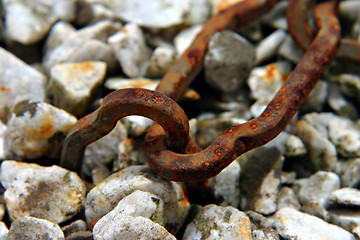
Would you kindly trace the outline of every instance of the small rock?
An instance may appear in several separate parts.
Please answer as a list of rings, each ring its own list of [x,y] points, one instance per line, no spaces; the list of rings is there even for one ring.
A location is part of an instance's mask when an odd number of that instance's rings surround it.
[[[339,205],[342,207],[347,207],[351,208],[352,207],[359,208],[360,206],[360,192],[358,189],[352,188],[340,188],[342,189],[338,189],[331,192],[328,199],[328,205],[333,206]]]
[[[285,31],[280,29],[278,29],[265,38],[256,46],[255,53],[256,57],[255,64],[257,65],[266,60],[271,58],[275,56],[281,44],[284,40],[287,35]]]
[[[187,24],[185,25],[190,25],[190,26],[203,23],[209,18],[210,13],[210,9],[211,7],[208,0],[199,0],[195,1],[190,1],[190,8],[188,13],[186,14],[184,22]]]
[[[39,42],[44,39],[46,35],[50,29],[53,23],[57,22],[57,17],[52,14],[50,6],[46,5],[41,1],[29,1],[17,0],[15,1],[4,1],[5,23],[6,36],[9,40],[13,40],[21,43],[25,45],[33,44]]]
[[[300,60],[304,54],[305,52],[299,47],[297,45],[291,36],[287,36],[283,42],[282,43],[278,51],[278,54],[282,57],[293,63],[297,64]]]
[[[94,168],[91,173],[92,181],[93,184],[96,185],[100,184],[101,182],[111,175],[111,171],[105,166],[99,166],[101,167]]]
[[[64,0],[60,1],[55,1],[55,2],[52,6],[52,10],[55,16],[64,21],[73,23],[76,26],[83,26],[90,22],[92,20],[93,16],[93,10],[91,5],[90,2],[89,2],[82,0]]]
[[[345,96],[350,97],[357,97],[358,101],[360,100],[360,76],[353,74],[344,73],[342,74],[336,75],[332,77],[330,77],[330,80],[335,83],[339,86],[341,91]]]
[[[0,222],[0,239],[6,239],[7,236],[9,231],[5,223],[1,221]]]
[[[81,231],[74,233],[69,235],[69,236],[66,237],[66,240],[93,240],[93,235],[91,231]]]
[[[158,29],[161,28],[167,28],[179,25],[184,22],[186,16],[191,10],[192,5],[190,0],[177,0],[171,1],[161,0],[157,0],[150,2],[138,0],[131,0],[129,1],[110,1],[106,2],[107,7],[113,10],[116,15],[127,22],[131,22],[136,24],[142,27]]]
[[[244,159],[242,163],[242,173],[240,177],[240,190],[245,199],[242,199],[242,209],[250,209],[265,215],[274,213],[277,209],[276,199],[280,186],[280,174],[282,166],[283,158],[279,150],[276,148],[261,147],[248,153],[247,155],[243,155]]]
[[[181,55],[190,45],[195,38],[198,33],[202,30],[203,26],[202,24],[199,24],[185,29],[181,31],[175,36],[174,41],[175,48],[178,55]]]
[[[43,61],[44,67],[49,71],[54,66],[59,63],[70,62],[101,61],[107,62],[106,63],[108,71],[113,71],[118,68],[118,63],[110,47],[106,42],[108,37],[120,30],[122,24],[105,20],[78,30],[71,34],[59,45],[54,49],[45,49],[45,55]]]
[[[336,116],[334,113],[330,112],[317,113],[313,112],[315,113],[311,113],[304,115],[302,119],[308,123],[315,128],[320,135],[325,138],[329,138],[328,128],[328,124],[330,120]]]
[[[47,52],[47,54],[51,54],[49,53],[58,46],[62,44],[70,35],[76,31],[76,30],[72,25],[68,23],[63,21],[58,21],[60,22],[55,23],[51,29],[46,40],[45,44],[45,48]]]
[[[239,181],[240,177],[241,168],[239,163],[235,160],[227,167],[216,176],[210,179],[210,188],[213,189],[215,199],[217,204],[221,206],[232,206],[236,208],[239,207],[240,195]]]
[[[1,167],[1,173],[0,177],[1,183],[6,190],[4,195],[6,200],[8,212],[13,220],[26,216],[32,216],[42,218],[57,223],[63,222],[75,216],[83,207],[85,199],[85,186],[77,174],[56,166],[48,167],[42,167],[36,164],[30,164],[11,161],[3,161]]]
[[[134,137],[138,137],[143,135],[146,134],[149,129],[153,123],[153,120],[150,119],[145,117],[135,115],[131,115],[123,118],[121,120],[128,132],[128,135]]]
[[[102,138],[88,145],[85,150],[83,160],[82,167],[81,171],[83,175],[87,176],[91,176],[93,170],[99,167],[103,167],[108,166],[117,158],[118,151],[118,147],[119,143],[127,139],[127,131],[121,121],[118,121],[114,129],[108,134]]]
[[[262,21],[263,23],[272,27],[276,29],[280,29],[287,30],[288,26],[286,16],[286,12],[288,5],[288,1],[284,0],[283,0],[278,3],[267,13],[262,17]]]
[[[321,135],[316,128],[315,128],[308,123],[302,120],[296,122],[294,129],[295,135],[299,137],[303,142],[307,148],[309,155],[309,163],[312,169],[316,171],[321,170],[326,170],[324,171],[332,170],[335,168],[337,160],[337,154],[335,146],[326,138]]]
[[[174,62],[176,59],[176,54],[174,49],[166,47],[157,47],[153,52],[151,57],[149,63],[146,73],[146,76],[154,78],[157,77],[162,77],[168,70]]]
[[[324,106],[326,102],[328,95],[328,83],[320,80],[315,87],[310,93],[301,107],[300,110],[301,113],[318,112],[322,112]]]
[[[144,144],[143,139],[139,138],[129,138],[126,140],[121,142],[118,146],[118,153],[117,158],[114,163],[113,172],[116,172],[131,166],[138,165],[143,165],[147,163],[146,154],[145,156],[144,148]]]
[[[265,228],[267,229],[257,230],[253,230],[252,233],[252,239],[255,240],[280,240],[278,233],[272,228]]]
[[[348,118],[353,119],[355,120],[359,118],[359,117],[357,113],[357,107],[350,101],[345,98],[341,92],[337,85],[336,85],[331,84],[329,88],[328,101],[329,106],[337,113],[335,114]]]
[[[346,164],[347,165],[344,172],[343,172],[341,176],[342,186],[345,187],[351,187],[355,188],[359,187],[360,183],[360,158],[358,158],[356,159],[347,161]]]
[[[166,180],[157,175],[147,166],[132,166],[110,176],[90,191],[87,196],[85,206],[85,211],[87,223],[90,224],[103,216],[113,209],[118,203],[122,199],[136,190],[146,191],[154,194],[164,201],[164,210],[168,221],[165,227],[172,233],[176,233],[180,228],[184,222],[190,207],[181,184]]]
[[[104,232],[99,232],[94,229],[94,240],[102,240],[125,239],[133,239],[156,240],[176,240],[176,238],[171,234],[163,227],[147,218],[141,217],[142,216],[134,217],[128,215],[124,215],[118,222],[114,222],[112,231]]]
[[[78,232],[85,231],[87,230],[87,225],[85,221],[83,220],[75,220],[77,221],[73,222],[69,225],[65,226],[61,228],[64,233],[66,238],[71,234]]]
[[[6,129],[7,129],[6,125],[1,122],[1,119],[0,121],[0,160],[2,160],[6,158],[5,155],[5,150],[4,152],[5,146],[5,137]]]
[[[211,37],[209,44],[209,49],[205,55],[204,62],[205,73],[207,82],[215,88],[225,92],[233,92],[241,88],[248,76],[251,69],[254,64],[255,56],[255,49],[246,39],[235,33],[225,29],[224,31],[216,33]]]
[[[304,156],[307,152],[306,146],[305,145],[300,138],[294,135],[290,135],[286,142],[285,143],[285,153],[284,153],[286,157],[293,157]]]
[[[328,125],[329,133],[329,137],[336,147],[338,153],[340,157],[347,158],[355,158],[360,157],[360,125],[355,123],[350,120],[346,118],[340,117],[334,117],[329,120]]]
[[[294,188],[299,200],[302,204],[306,204],[313,200],[320,202],[324,207],[332,191],[340,188],[340,177],[332,172],[319,171],[311,176],[310,178],[306,179],[300,179],[295,181]]]
[[[93,231],[95,239],[97,238],[101,239],[101,237],[108,239],[116,239],[120,238],[115,234],[118,233],[117,229],[122,228],[124,224],[127,225],[124,221],[129,220],[128,215],[135,218],[139,216],[146,218],[162,226],[164,226],[166,222],[166,218],[164,214],[164,202],[156,195],[147,192],[139,191],[135,191],[121,200],[120,200],[116,207],[111,211],[101,218],[94,226]],[[133,234],[138,232],[141,235],[146,233],[142,231],[149,230],[144,225],[145,229],[137,229]],[[135,231],[131,228],[126,230],[129,232]],[[172,235],[169,232],[168,235]],[[142,232],[141,234],[138,231]],[[165,229],[162,231],[166,231]]]
[[[293,189],[292,189],[288,187],[282,187],[279,191],[277,197],[277,209],[286,208],[292,208],[298,210],[299,210],[301,206]]]
[[[19,102],[26,100],[40,101],[44,101],[45,97],[45,88],[46,78],[44,75],[28,65],[11,53],[0,47],[0,91],[1,95],[0,102],[0,119],[4,122],[6,122],[14,106]]]
[[[84,115],[91,99],[93,99],[104,80],[106,72],[106,63],[97,61],[88,61],[90,62],[72,63],[60,63],[51,68],[50,90],[53,97],[54,105],[67,111],[77,117],[80,117]]]
[[[303,213],[291,208],[283,208],[278,211],[271,218],[273,221],[273,226],[284,239],[293,239],[304,240],[308,239],[329,240],[335,240],[339,239],[346,240],[355,240],[355,237],[349,232],[337,226],[328,223],[324,221],[319,218]]]
[[[212,8],[212,15],[214,15],[227,8],[234,4],[241,2],[243,0],[209,0],[210,3]]]
[[[39,102],[25,101],[17,104],[14,108],[14,112],[8,122],[5,137],[6,145],[4,145],[10,149],[5,149],[6,152],[15,154],[20,157],[34,159],[43,156],[47,156],[51,158],[55,158],[59,156],[61,148],[61,144],[64,139],[66,134],[70,128],[72,126],[76,123],[77,119],[73,116],[64,111],[44,102]]]
[[[281,87],[291,70],[291,66],[289,62],[283,61],[275,63],[269,64],[265,66],[253,68],[247,81],[251,91],[252,98],[257,99],[264,99],[270,101]]]
[[[123,71],[127,76],[132,77],[137,77],[144,76],[148,65],[151,54],[151,50],[146,46],[144,35],[142,31],[139,26],[133,23],[128,23],[118,32],[108,38],[108,42],[112,49],[121,66]]]
[[[14,221],[11,226],[6,239],[9,240],[27,239],[32,240],[42,239],[57,240],[65,240],[64,234],[58,225],[50,221],[34,217],[26,216],[24,218],[20,218]]]
[[[198,239],[246,239],[251,240],[251,226],[250,221],[246,214],[232,207],[222,207],[211,204],[213,205],[206,205],[187,226],[184,233],[183,240]]]

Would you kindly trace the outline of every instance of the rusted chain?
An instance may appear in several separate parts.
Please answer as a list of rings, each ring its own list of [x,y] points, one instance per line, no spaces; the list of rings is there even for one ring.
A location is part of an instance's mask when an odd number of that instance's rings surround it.
[[[287,19],[289,32],[292,36],[296,43],[304,50],[305,50],[309,47],[314,36],[313,30],[310,23],[309,18],[309,10],[313,0],[290,0],[289,3],[286,15],[287,15]],[[336,58],[353,61],[360,63],[360,43],[354,40],[350,39],[342,39],[340,46],[336,55]],[[331,1],[331,4],[338,5],[337,1]]]
[[[166,136],[167,145],[172,146],[175,150],[180,151],[185,148],[189,141],[189,126],[187,116],[178,104],[170,98],[161,93],[144,89],[132,88],[119,90],[111,93],[104,98],[99,109],[79,120],[69,131],[65,139],[62,152],[60,165],[68,169],[76,171],[80,170],[83,153],[86,146],[107,134],[114,128],[118,120],[126,116],[133,115],[138,115],[150,118],[160,124],[165,132]]]
[[[336,12],[335,5],[331,1],[323,3],[317,5],[315,9],[315,17],[319,30],[315,38],[294,70],[265,110],[260,116],[241,125],[236,125],[232,128],[227,130],[208,147],[200,152],[189,154],[179,154],[168,149],[165,142],[165,137],[160,128],[156,126],[149,131],[145,139],[145,150],[149,164],[155,172],[166,178],[176,181],[191,181],[210,178],[216,175],[232,162],[235,158],[245,152],[265,144],[277,136],[285,127],[299,108],[320,77],[324,72],[337,51],[340,38],[340,25],[336,17]]]

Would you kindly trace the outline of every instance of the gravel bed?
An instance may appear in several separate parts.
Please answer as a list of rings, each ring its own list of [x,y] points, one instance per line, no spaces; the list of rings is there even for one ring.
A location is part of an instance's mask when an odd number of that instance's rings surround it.
[[[166,180],[152,172],[147,163],[143,147],[143,139],[153,121],[137,116],[122,118],[111,133],[86,148],[81,171],[76,173],[58,166],[62,144],[67,132],[77,120],[96,109],[104,96],[117,89],[136,87],[155,89],[161,78],[191,42],[209,17],[237,0],[154,0],[150,1],[132,0],[121,1],[89,0],[3,0],[0,4],[0,177],[1,188],[0,207],[0,239],[107,239],[304,239],[360,239],[360,68],[345,61],[334,61],[289,125],[277,138],[265,145],[240,156],[217,176],[211,179],[206,198],[189,200],[185,184]],[[191,136],[201,148],[205,148],[228,128],[258,116],[262,112],[294,68],[304,52],[298,48],[287,31],[286,15],[287,1],[283,0],[261,18],[235,31],[225,30],[212,35],[204,61],[204,68],[179,102],[189,117]],[[339,12],[343,36],[360,41],[360,1],[340,1]]]

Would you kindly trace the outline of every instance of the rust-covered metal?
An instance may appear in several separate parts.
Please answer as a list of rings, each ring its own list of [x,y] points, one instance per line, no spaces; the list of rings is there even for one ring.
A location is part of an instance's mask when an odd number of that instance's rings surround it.
[[[182,151],[189,142],[189,125],[187,116],[179,105],[170,98],[161,93],[149,90],[136,88],[118,90],[111,93],[104,98],[99,109],[88,115],[80,119],[68,132],[63,145],[60,165],[68,169],[76,171],[80,170],[83,153],[86,146],[107,134],[114,128],[118,120],[126,116],[133,115],[140,115],[151,119],[160,124],[165,133],[168,146],[172,146],[173,150]]]
[[[315,35],[314,30],[311,26],[309,15],[309,11],[314,1],[315,0],[290,0],[287,10],[287,19],[289,32],[292,36],[298,46],[305,50],[309,47]],[[351,39],[342,39],[340,46],[336,55],[336,58],[344,60],[354,61],[352,62],[360,63],[360,43],[355,40]],[[333,4],[337,9],[338,1],[329,1],[329,4]]]
[[[260,116],[243,124],[237,125],[226,131],[208,147],[200,152],[189,154],[180,154],[172,151],[167,148],[164,135],[159,127],[150,130],[145,139],[145,151],[147,154],[148,162],[154,171],[164,177],[176,181],[191,181],[210,178],[216,175],[232,162],[236,157],[250,150],[265,144],[277,136],[286,126],[297,111],[324,72],[337,51],[340,38],[340,25],[336,17],[336,7],[331,1],[323,3],[317,5],[315,9],[315,17],[319,30],[315,38],[294,70],[289,76],[282,87]]]

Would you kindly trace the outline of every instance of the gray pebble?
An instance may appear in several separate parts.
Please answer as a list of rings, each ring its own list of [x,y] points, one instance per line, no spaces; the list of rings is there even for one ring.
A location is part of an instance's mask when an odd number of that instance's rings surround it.
[[[77,221],[73,222],[69,225],[67,225],[61,228],[65,235],[65,237],[66,237],[74,233],[79,232],[86,231],[87,229],[87,225],[85,221],[83,220],[75,220]]]
[[[65,240],[64,234],[58,225],[50,221],[34,217],[28,217],[21,218],[14,221],[11,226],[6,239],[9,240],[17,240],[21,239],[36,240],[40,239],[53,240]]]
[[[358,187],[360,183],[360,158],[356,158],[356,159],[346,161],[346,167],[341,176],[342,184],[343,187]]]
[[[304,54],[304,51],[299,47],[297,45],[293,39],[289,34],[282,43],[280,47],[278,52],[280,56],[284,58],[293,63],[297,64],[300,60]]]
[[[275,56],[281,44],[284,40],[287,35],[285,31],[281,29],[278,29],[262,40],[256,47],[256,59],[255,63],[258,64],[270,58]]]
[[[301,206],[293,189],[288,187],[281,187],[278,193],[277,198],[277,209],[286,208],[293,208],[297,210],[299,210]]]
[[[346,99],[344,95],[342,93],[337,85],[331,84],[329,87],[328,102],[329,106],[334,110],[336,114],[347,118],[354,119],[358,119],[358,116],[356,107],[353,103]]]
[[[233,92],[241,88],[254,64],[255,58],[255,49],[247,40],[236,33],[228,30],[225,30],[214,34],[210,40],[209,45],[209,49],[206,54],[204,60],[205,73],[207,82],[215,88],[225,92]]]

